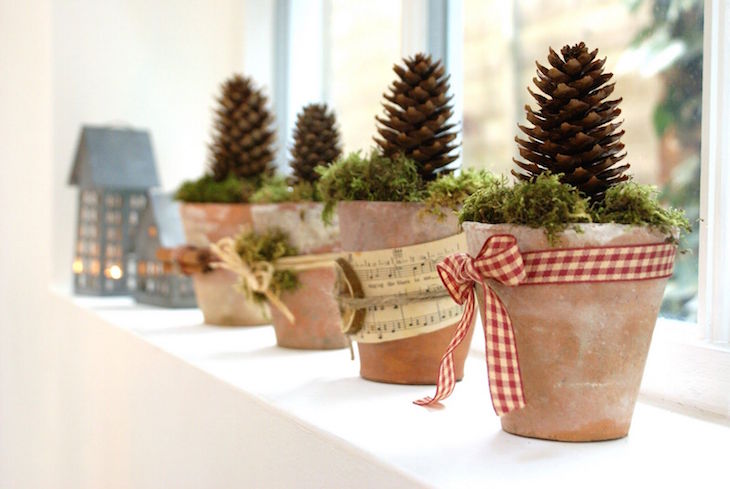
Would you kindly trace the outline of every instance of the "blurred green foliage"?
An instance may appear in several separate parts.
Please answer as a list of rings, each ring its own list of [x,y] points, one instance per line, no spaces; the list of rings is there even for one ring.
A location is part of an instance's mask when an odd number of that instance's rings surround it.
[[[673,170],[660,196],[663,201],[671,206],[683,209],[692,226],[692,232],[682,242],[682,247],[686,249],[686,253],[679,255],[675,264],[675,272],[667,287],[661,315],[689,321],[696,321],[698,272],[699,228],[700,160],[702,105],[702,79],[704,2],[700,0],[627,0],[628,7],[634,12],[648,3],[651,9],[651,21],[633,39],[630,48],[643,48],[648,54],[647,63],[661,64],[663,59],[671,59],[657,74],[665,87],[661,98],[653,112],[653,127],[659,137],[676,137],[682,148],[683,161]]]

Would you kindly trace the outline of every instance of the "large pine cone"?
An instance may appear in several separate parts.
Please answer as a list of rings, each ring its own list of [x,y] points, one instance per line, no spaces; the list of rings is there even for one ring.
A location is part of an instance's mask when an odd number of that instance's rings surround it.
[[[384,94],[384,98],[391,103],[383,103],[386,118],[375,117],[379,124],[377,130],[381,137],[374,138],[385,156],[392,157],[400,153],[416,162],[420,174],[426,181],[436,177],[438,171],[458,158],[458,153],[451,153],[459,146],[454,143],[457,136],[456,131],[451,130],[456,125],[447,123],[453,112],[453,106],[449,104],[453,96],[447,96],[449,75],[445,75],[445,69],[440,60],[434,63],[430,57],[420,53],[410,58],[404,59],[405,67],[394,65],[393,69],[398,77],[389,88],[390,94]]]
[[[615,83],[606,84],[614,75],[602,72],[606,59],[595,60],[598,50],[590,52],[582,42],[574,46],[564,46],[561,50],[562,58],[550,48],[548,61],[552,68],[547,68],[537,63],[537,76],[532,81],[547,97],[528,90],[540,107],[536,112],[529,106],[525,107],[527,120],[533,124],[532,129],[518,124],[519,129],[528,136],[527,140],[515,137],[520,154],[526,161],[513,160],[524,172],[512,170],[514,175],[524,180],[529,180],[546,171],[563,174],[561,181],[573,185],[591,199],[600,201],[606,189],[629,178],[623,173],[629,168],[628,164],[616,165],[627,156],[620,140],[625,131],[618,129],[622,122],[615,120],[621,112],[618,106],[622,99],[604,100],[613,92]]]
[[[266,106],[267,99],[259,89],[255,88],[251,79],[235,75],[222,85],[222,94],[218,101],[219,105],[215,112],[214,132],[213,141],[210,147],[211,153],[211,161],[210,166],[215,179],[221,181],[231,174],[239,178],[245,178],[273,172],[272,162],[274,157],[274,133],[271,127],[272,117]]]
[[[329,111],[326,104],[311,104],[304,107],[298,115],[294,132],[294,145],[291,152],[292,160],[290,164],[293,171],[294,183],[305,182],[314,183],[320,176],[313,169],[319,165],[329,165],[341,155],[340,136],[336,124],[335,112]]]

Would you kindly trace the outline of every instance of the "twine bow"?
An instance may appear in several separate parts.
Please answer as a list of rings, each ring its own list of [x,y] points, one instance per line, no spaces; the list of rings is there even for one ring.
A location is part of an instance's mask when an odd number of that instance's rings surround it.
[[[216,243],[210,244],[210,250],[217,256],[220,261],[211,261],[207,264],[212,268],[222,268],[232,271],[240,277],[246,289],[252,293],[258,293],[263,294],[271,305],[279,310],[291,324],[295,322],[295,317],[289,309],[275,293],[270,289],[275,271],[285,269],[295,272],[304,271],[335,266],[335,260],[341,257],[342,253],[326,253],[307,255],[289,256],[280,258],[273,262],[257,261],[249,264],[245,262],[237,252],[235,240],[231,237],[224,237]]]
[[[502,302],[486,283],[486,279],[492,279],[509,286],[516,286],[526,277],[524,263],[514,235],[497,235],[489,238],[475,259],[465,253],[459,253],[447,257],[436,266],[440,277],[453,300],[464,307],[464,312],[440,365],[436,395],[416,401],[418,405],[428,405],[446,398],[452,393],[455,383],[453,359],[453,351],[464,339],[473,320],[475,312],[475,299],[474,284],[480,284],[483,290],[485,311],[484,323],[490,391],[495,412],[499,415],[524,406],[525,402],[513,330],[509,316]]]
[[[272,306],[276,308],[293,324],[295,319],[288,307],[270,289],[275,269],[272,263],[261,261],[254,262],[250,264],[245,262],[236,251],[235,239],[227,237],[210,244],[210,249],[221,261],[209,264],[214,268],[222,268],[232,271],[240,277],[249,292],[263,294]]]

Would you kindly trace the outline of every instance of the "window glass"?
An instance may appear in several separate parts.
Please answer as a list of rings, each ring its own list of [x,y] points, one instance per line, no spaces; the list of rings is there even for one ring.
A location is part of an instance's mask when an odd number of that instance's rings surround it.
[[[535,60],[546,66],[549,45],[558,51],[563,45],[584,41],[589,49],[599,49],[599,57],[608,57],[606,69],[614,74],[616,85],[614,96],[622,97],[623,138],[632,172],[638,182],[658,185],[664,201],[685,209],[690,220],[696,223],[699,216],[699,167],[701,131],[703,4],[702,0],[464,0],[464,79],[463,152],[466,165],[507,174],[513,166],[512,159],[516,154],[517,123],[525,123],[524,104],[535,105],[525,87],[534,88]],[[699,232],[695,223],[695,231],[682,242],[689,252],[678,257],[662,310],[662,315],[696,321],[697,267]]]
[[[328,100],[334,108],[339,122],[345,152],[371,148],[373,144],[372,138],[375,133],[375,115],[380,114],[382,95],[395,76],[391,66],[401,59],[401,1],[383,0],[372,0],[365,2],[325,0],[329,31],[327,37],[325,63]]]

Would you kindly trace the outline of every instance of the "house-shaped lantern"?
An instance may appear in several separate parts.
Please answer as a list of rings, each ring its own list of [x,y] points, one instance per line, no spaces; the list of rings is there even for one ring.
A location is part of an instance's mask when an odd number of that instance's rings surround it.
[[[168,194],[153,190],[149,192],[147,205],[141,216],[135,244],[136,268],[136,289],[133,295],[138,302],[165,307],[196,307],[196,301],[191,278],[181,273],[178,266],[170,261],[163,262],[159,258],[159,249],[171,250],[186,243],[179,211],[179,204]]]
[[[141,211],[145,208],[147,190],[158,185],[158,178],[149,134],[145,131],[117,128],[84,126],[77,148],[69,184],[79,185],[78,220],[75,257],[73,262],[74,288],[75,293],[90,295],[125,295],[134,289],[136,264],[132,253]]]

